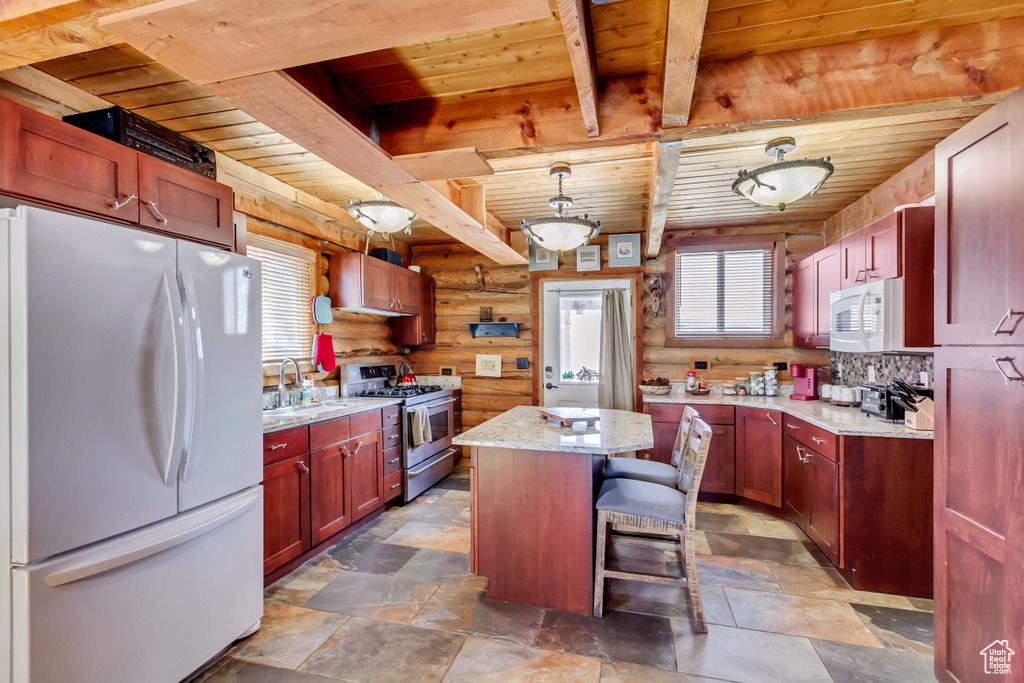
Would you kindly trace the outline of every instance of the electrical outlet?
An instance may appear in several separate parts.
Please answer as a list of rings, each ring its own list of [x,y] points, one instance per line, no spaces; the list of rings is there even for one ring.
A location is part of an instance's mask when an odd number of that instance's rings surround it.
[[[529,358],[525,357],[518,357],[516,360],[516,365],[517,369],[529,369]]]
[[[868,382],[873,384],[876,380],[875,375],[875,366],[871,363],[867,368]]]
[[[705,359],[693,359],[691,362],[691,369],[695,371],[702,371],[706,372],[710,370],[710,361]]]
[[[837,366],[837,370],[838,380],[841,384],[842,383],[843,375],[843,363],[838,361]]]
[[[780,361],[774,360],[769,363],[769,365],[775,367],[778,372],[783,373],[788,371],[788,363],[785,361]]]

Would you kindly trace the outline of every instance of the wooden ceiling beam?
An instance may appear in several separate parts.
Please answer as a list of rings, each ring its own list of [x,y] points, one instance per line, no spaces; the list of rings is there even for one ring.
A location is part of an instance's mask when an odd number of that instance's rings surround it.
[[[436,181],[442,191],[428,183],[420,181],[403,169],[383,150],[351,123],[286,73],[279,71],[210,84],[212,91],[315,155],[368,186],[376,188],[436,227],[502,265],[525,263],[523,258],[453,201],[450,181]]]
[[[698,69],[698,64],[709,0],[670,0],[667,19],[663,76],[664,89],[662,125],[666,128],[687,126]]]
[[[450,0],[279,0],[273,3],[261,3],[255,12],[251,0],[166,0],[100,19],[101,28],[200,85],[363,53],[551,17],[549,0],[519,0],[499,3],[492,0],[461,0],[454,8]]]
[[[493,175],[494,171],[487,159],[474,147],[405,155],[394,156],[393,161],[412,175],[422,180],[433,180],[469,178]]]
[[[501,93],[449,102],[413,102],[376,108],[382,146],[393,154],[411,154],[474,146],[488,159],[595,147],[595,140],[609,144],[685,140],[749,130],[767,130],[806,123],[852,120],[909,113],[996,102],[1007,93],[1024,86],[1024,16],[1000,20],[830,46],[756,56],[700,66],[688,126],[663,130],[660,82],[650,77],[636,76],[602,79],[598,97],[599,137],[590,138],[572,108],[577,97],[573,85],[558,85],[526,92]]]
[[[599,135],[599,128],[597,110],[597,83],[596,62],[587,4],[586,0],[558,0],[558,8],[569,53],[575,83],[578,94],[580,111],[582,115],[587,136],[592,137]]]
[[[667,219],[670,201],[676,178],[682,142],[659,143],[655,148],[652,164],[647,216],[647,256],[653,258],[658,256]]]

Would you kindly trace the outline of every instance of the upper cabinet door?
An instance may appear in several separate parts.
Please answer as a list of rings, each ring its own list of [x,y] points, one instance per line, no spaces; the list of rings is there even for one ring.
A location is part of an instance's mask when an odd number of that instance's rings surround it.
[[[421,276],[417,273],[406,268],[393,266],[394,284],[394,295],[395,301],[392,308],[397,312],[416,315],[422,311],[422,297]]]
[[[0,191],[100,216],[136,223],[139,218],[137,152],[131,149],[0,98],[0,148],[3,152],[0,168]]]
[[[815,308],[814,257],[810,256],[796,263],[794,270],[793,341],[794,346],[810,346],[815,335],[815,325],[814,320]]]
[[[899,277],[903,274],[901,267],[902,259],[900,233],[900,216],[896,214],[891,214],[861,231],[864,237],[866,281],[889,279]]]
[[[842,289],[841,280],[840,245],[835,244],[816,253],[813,258],[814,268],[815,311],[814,335],[811,340],[811,344],[815,346],[828,346],[830,339],[830,294]]]
[[[140,224],[146,227],[190,239],[233,248],[235,238],[232,218],[233,196],[231,188],[199,175],[141,153],[138,157],[139,184]]]
[[[992,108],[936,146],[935,280],[935,343],[941,345],[984,345],[1021,344],[1024,337],[1024,230],[1020,224],[1024,211],[1024,195],[1013,182],[1024,174],[1024,158],[1019,151],[1024,148],[1024,91],[1018,91],[998,106]]]
[[[867,270],[866,257],[865,230],[859,230],[840,241],[841,288],[844,289],[861,284],[866,281],[866,274]]]
[[[394,290],[392,272],[393,266],[384,261],[365,255],[360,255],[362,271],[362,306],[369,308],[391,310],[394,299]]]

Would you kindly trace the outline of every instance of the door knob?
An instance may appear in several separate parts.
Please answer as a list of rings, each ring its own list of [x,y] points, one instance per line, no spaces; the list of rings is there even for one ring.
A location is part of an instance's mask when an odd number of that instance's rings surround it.
[[[558,387],[549,382],[545,386],[546,389],[558,389]]]

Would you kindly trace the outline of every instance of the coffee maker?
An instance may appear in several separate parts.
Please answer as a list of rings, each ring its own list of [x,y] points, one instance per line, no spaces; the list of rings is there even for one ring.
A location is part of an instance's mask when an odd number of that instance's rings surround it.
[[[790,373],[794,380],[794,393],[789,397],[793,400],[802,400],[806,401],[818,399],[818,374],[823,371],[820,368],[808,367],[801,364],[790,364]]]

